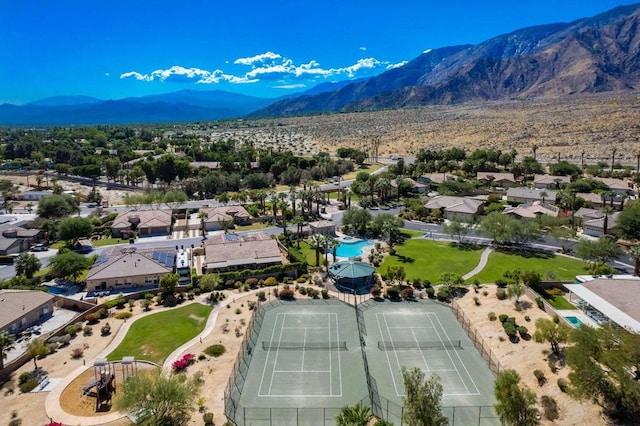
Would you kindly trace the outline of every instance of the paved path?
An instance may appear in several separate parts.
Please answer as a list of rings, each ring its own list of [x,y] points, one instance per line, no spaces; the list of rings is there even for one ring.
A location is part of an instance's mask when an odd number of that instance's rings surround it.
[[[489,255],[494,250],[490,247],[488,247],[482,252],[480,260],[478,264],[473,270],[466,274],[461,277],[465,280],[466,280],[476,275],[484,269],[487,263]]]

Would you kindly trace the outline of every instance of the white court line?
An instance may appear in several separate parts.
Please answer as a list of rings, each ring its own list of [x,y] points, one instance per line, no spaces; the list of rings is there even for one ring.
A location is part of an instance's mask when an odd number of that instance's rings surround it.
[[[270,352],[271,351],[267,352],[267,356],[264,364],[262,376],[261,378],[259,387],[258,394],[261,395],[262,387],[265,375],[268,362],[269,360]],[[276,316],[276,317],[272,331],[270,342],[273,342],[274,337],[278,318],[278,316]],[[274,363],[274,371],[275,369],[276,365]]]
[[[306,350],[305,350],[304,346],[306,343],[307,333],[307,329],[305,326],[304,331],[303,343],[302,352],[301,367],[300,372],[304,372],[304,362]]]
[[[329,392],[333,394],[333,388],[332,384],[333,380],[332,367],[332,357],[330,352],[329,357],[329,379],[330,387]],[[329,334],[329,342],[331,342],[331,317],[327,315],[328,323],[328,327],[327,327]]]
[[[268,394],[271,394],[272,385],[275,372],[275,368],[277,367],[277,362],[278,356],[280,352],[281,351],[277,350],[274,359],[274,366],[272,372],[271,379],[270,381]],[[282,335],[284,330],[282,327],[280,330],[279,340],[278,338],[278,343],[279,345],[282,340]],[[286,313],[283,313],[283,325],[286,321]],[[279,312],[277,315],[281,315]]]
[[[476,391],[476,393],[469,393],[475,395],[480,393],[480,392],[475,383],[467,368],[465,363],[462,360],[459,354],[460,353],[455,352],[467,375],[471,381],[472,384]],[[441,327],[444,334],[449,341],[450,341],[450,339],[446,330],[442,325],[437,315],[434,314],[436,319]],[[465,389],[466,387],[469,392],[469,390],[465,383]]]
[[[423,350],[419,349],[419,351],[421,355],[421,357],[427,369],[427,371],[431,371],[428,364]],[[411,328],[411,332],[415,342],[416,342],[417,345],[419,342],[416,336],[415,335],[413,328]]]
[[[389,369],[397,396],[403,396],[399,392],[397,384],[395,378],[394,370],[391,365],[389,351],[385,351],[386,356]],[[380,314],[385,319],[385,325],[388,329],[388,326],[385,315],[384,313],[376,313],[376,317],[378,324],[381,338],[384,339],[386,337],[382,330],[380,319]],[[396,363],[399,369],[400,367],[399,361],[397,357],[397,352],[396,355]]]
[[[330,370],[307,370],[303,372],[306,373],[329,373],[332,371]],[[275,370],[275,373],[300,373],[300,370]]]
[[[389,330],[396,329],[407,329],[407,326],[393,326],[389,327]],[[432,329],[435,327],[428,327],[426,326],[422,327],[418,327],[412,326],[409,328],[414,329]],[[422,315],[424,315],[423,313]]]
[[[298,330],[302,328],[309,329],[318,329],[323,330],[327,328],[328,327],[314,326],[307,327],[295,326],[284,326],[281,328],[286,329],[294,329]]]
[[[339,386],[340,391],[339,395],[335,395],[342,397],[343,391],[342,377],[341,370],[341,351],[337,351],[338,361],[338,368],[340,387]],[[337,341],[339,341],[339,327],[338,318],[336,313],[333,313],[333,317],[335,318],[336,329]],[[333,391],[334,390],[330,389],[330,392],[333,396]],[[330,355],[331,358],[331,352],[329,355]]]

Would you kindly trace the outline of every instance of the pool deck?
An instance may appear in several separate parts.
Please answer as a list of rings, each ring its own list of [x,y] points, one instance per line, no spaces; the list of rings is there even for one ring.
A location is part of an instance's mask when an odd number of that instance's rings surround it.
[[[591,327],[597,328],[601,327],[597,323],[580,310],[576,309],[577,310],[558,310],[557,312],[559,316],[566,317],[575,317],[579,319],[582,323]]]

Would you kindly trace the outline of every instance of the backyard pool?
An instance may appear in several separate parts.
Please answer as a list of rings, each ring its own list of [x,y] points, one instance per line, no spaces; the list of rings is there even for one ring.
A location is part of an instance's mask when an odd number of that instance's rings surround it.
[[[574,328],[578,328],[579,327],[583,324],[581,320],[578,318],[574,316],[566,316],[565,318]]]
[[[368,247],[373,247],[373,242],[366,240],[344,240],[337,246],[336,251],[336,256],[341,257],[355,257],[362,256],[363,250]]]

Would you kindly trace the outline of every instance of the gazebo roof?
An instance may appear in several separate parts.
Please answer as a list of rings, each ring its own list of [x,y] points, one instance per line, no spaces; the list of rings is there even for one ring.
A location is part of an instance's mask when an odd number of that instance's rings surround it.
[[[338,262],[329,267],[329,272],[334,276],[338,278],[358,278],[371,276],[375,270],[374,267],[366,263],[359,261],[341,261],[343,262]]]

